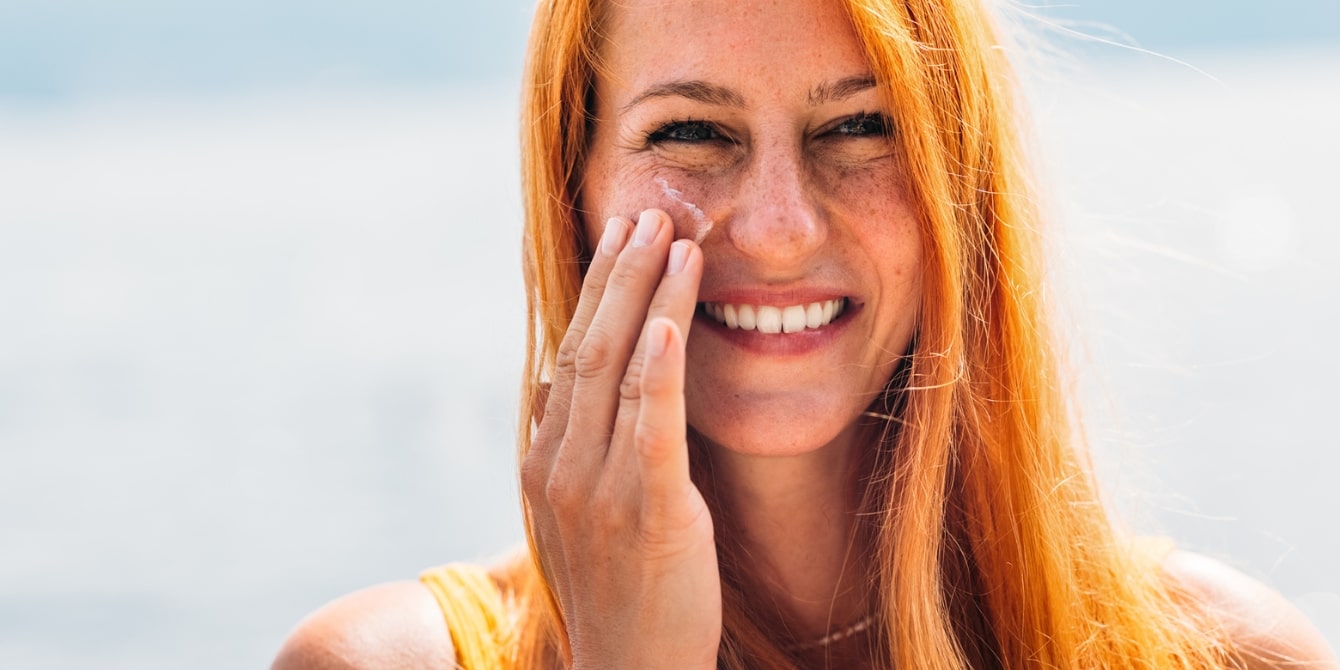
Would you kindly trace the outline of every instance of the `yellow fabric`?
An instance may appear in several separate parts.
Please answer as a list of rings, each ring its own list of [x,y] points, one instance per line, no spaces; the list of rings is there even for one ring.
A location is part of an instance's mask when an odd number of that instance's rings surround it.
[[[463,670],[507,670],[512,665],[509,661],[511,642],[510,624],[502,595],[492,577],[483,569],[477,566],[462,564],[452,564],[431,569],[422,573],[419,578],[432,592],[442,610],[455,650],[457,666]]]

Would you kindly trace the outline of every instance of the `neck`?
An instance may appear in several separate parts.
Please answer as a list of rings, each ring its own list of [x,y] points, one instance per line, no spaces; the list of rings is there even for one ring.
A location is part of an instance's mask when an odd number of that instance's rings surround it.
[[[728,511],[731,531],[738,535],[748,574],[779,608],[782,618],[798,640],[816,639],[854,623],[868,613],[865,562],[856,527],[858,448],[869,441],[857,440],[855,429],[846,431],[831,444],[803,454],[784,456],[745,455],[715,446],[710,451],[717,503]]]

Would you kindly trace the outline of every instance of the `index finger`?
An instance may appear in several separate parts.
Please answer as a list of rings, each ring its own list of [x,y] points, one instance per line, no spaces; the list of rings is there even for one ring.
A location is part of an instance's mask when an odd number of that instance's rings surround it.
[[[554,378],[546,394],[543,416],[539,420],[539,426],[544,432],[555,431],[560,434],[565,430],[571,402],[571,394],[575,376],[575,361],[577,353],[605,292],[609,277],[621,250],[626,245],[632,225],[628,219],[616,216],[608,220],[587,271],[574,315],[558,348]],[[537,445],[547,441],[539,440]]]

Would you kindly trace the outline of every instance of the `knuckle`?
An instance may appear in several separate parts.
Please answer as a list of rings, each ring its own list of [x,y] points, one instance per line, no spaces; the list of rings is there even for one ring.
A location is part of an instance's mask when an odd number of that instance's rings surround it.
[[[606,285],[612,287],[628,287],[637,286],[644,281],[647,270],[642,263],[636,262],[636,258],[622,256],[612,269],[605,281]]]
[[[634,432],[633,446],[639,458],[653,465],[658,464],[663,461],[667,452],[667,440],[651,426],[640,422]]]
[[[591,378],[601,376],[612,364],[612,359],[614,355],[612,341],[598,332],[589,333],[582,342],[576,351],[574,370],[578,378]]]
[[[553,509],[560,511],[574,512],[580,505],[584,497],[585,482],[580,473],[569,462],[565,467],[565,459],[561,456],[564,452],[571,454],[574,447],[569,444],[570,440],[565,438],[558,457],[546,477],[542,485],[543,496]]]
[[[635,356],[633,361],[629,363],[626,373],[620,385],[620,399],[626,402],[635,402],[641,400],[643,393],[642,385],[643,367],[640,356]]]
[[[564,513],[572,513],[576,511],[581,500],[580,487],[568,477],[558,476],[550,476],[544,486],[544,496],[549,505],[556,511]]]
[[[606,265],[604,271],[600,270],[601,263],[597,260],[589,267],[582,284],[580,300],[586,303],[597,303],[603,295],[608,283],[608,278],[613,269],[613,265]]]
[[[653,371],[642,370],[640,377],[640,392],[644,395],[657,396],[661,396],[672,391],[675,386],[672,378],[663,370],[651,370]]]
[[[523,492],[532,499],[538,494],[544,494],[549,477],[548,463],[541,458],[534,448],[524,458],[521,465],[521,483]]]
[[[558,370],[571,369],[575,364],[578,350],[583,340],[583,333],[575,328],[570,328],[560,343],[555,361]]]

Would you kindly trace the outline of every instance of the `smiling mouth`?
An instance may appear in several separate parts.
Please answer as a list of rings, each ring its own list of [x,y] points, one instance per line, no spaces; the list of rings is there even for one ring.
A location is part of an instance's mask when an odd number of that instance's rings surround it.
[[[701,313],[732,330],[755,331],[766,334],[794,333],[822,328],[837,319],[847,308],[847,298],[839,298],[830,300],[787,306],[755,305],[708,302],[700,303]]]

